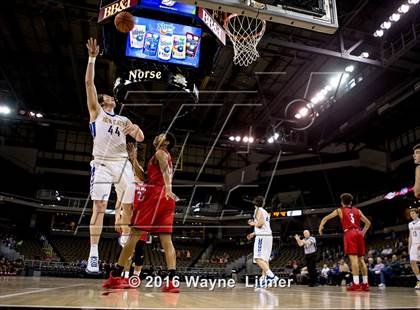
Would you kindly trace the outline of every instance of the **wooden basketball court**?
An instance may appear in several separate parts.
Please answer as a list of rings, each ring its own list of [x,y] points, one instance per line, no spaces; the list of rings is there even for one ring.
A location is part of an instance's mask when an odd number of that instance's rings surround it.
[[[389,288],[383,289],[373,288],[371,292],[346,292],[344,287],[333,287],[329,286],[310,288],[303,286],[293,286],[289,288],[274,288],[255,291],[251,288],[246,288],[241,284],[232,289],[217,289],[213,291],[206,289],[197,289],[182,287],[181,294],[162,293],[157,289],[135,289],[104,291],[101,287],[101,280],[31,277],[5,277],[0,279],[0,307],[71,308],[79,308],[90,309],[94,308],[115,309],[119,308],[132,309],[398,309],[420,309],[420,292],[410,288]]]

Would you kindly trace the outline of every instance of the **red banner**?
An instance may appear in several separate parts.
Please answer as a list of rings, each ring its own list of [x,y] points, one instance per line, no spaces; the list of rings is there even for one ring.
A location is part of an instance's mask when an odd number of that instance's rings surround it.
[[[224,45],[226,45],[226,33],[222,26],[217,22],[207,10],[203,8],[199,8],[198,12],[198,16],[223,44]]]
[[[138,0],[118,0],[104,7],[101,7],[99,12],[98,23],[112,16],[113,16],[122,11],[135,6],[138,4]]]

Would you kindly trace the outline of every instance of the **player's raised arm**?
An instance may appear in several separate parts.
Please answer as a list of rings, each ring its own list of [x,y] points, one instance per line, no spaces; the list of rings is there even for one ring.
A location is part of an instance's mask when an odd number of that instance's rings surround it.
[[[168,164],[168,155],[165,151],[161,150],[158,150],[155,156],[158,161],[160,169],[161,170],[165,185],[165,198],[168,199],[174,199],[175,196],[172,192],[172,174]]]
[[[96,39],[90,38],[87,43],[86,46],[88,50],[89,56],[89,60],[86,71],[85,78],[85,82],[87,98],[87,103],[90,116],[90,121],[93,122],[97,117],[101,107],[98,102],[97,91],[94,83],[95,69],[95,60],[99,53],[99,47],[97,44]]]
[[[124,129],[124,133],[125,135],[129,135],[134,138],[137,142],[143,142],[145,137],[143,132],[139,127],[138,125],[134,124],[129,120],[127,125]]]
[[[371,223],[369,219],[359,210],[360,217],[361,221],[365,224],[362,232],[365,237],[366,232],[367,232],[371,225]]]
[[[416,198],[420,199],[420,166],[417,166],[415,171],[415,183],[413,191],[414,189],[414,194]]]
[[[338,216],[338,211],[337,209],[335,210],[326,216],[322,219],[319,228],[319,234],[322,235],[324,227],[325,224],[330,220]]]

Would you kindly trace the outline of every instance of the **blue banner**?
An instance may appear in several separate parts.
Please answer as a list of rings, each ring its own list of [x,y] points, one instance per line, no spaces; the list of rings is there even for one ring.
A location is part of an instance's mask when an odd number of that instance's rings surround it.
[[[139,7],[143,8],[154,9],[162,11],[177,13],[185,15],[189,15],[194,16],[196,15],[196,7],[192,5],[180,3],[175,1],[169,0],[142,0]]]

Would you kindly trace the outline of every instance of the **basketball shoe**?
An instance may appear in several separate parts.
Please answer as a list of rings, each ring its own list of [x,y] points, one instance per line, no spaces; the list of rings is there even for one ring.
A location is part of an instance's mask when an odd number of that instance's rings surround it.
[[[164,292],[175,293],[179,293],[180,291],[180,290],[177,286],[176,288],[171,280],[169,283],[169,285],[166,285],[166,283],[162,286],[161,291]]]
[[[352,283],[351,285],[347,287],[347,291],[362,291],[362,286],[360,284],[356,284]]]

